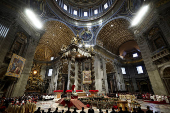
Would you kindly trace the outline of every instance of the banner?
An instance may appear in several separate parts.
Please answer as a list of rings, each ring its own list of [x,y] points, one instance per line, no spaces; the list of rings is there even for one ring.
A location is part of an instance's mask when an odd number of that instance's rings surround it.
[[[83,71],[83,84],[91,84],[92,80],[91,82],[91,71]]]
[[[8,76],[10,76],[20,78],[20,76],[22,72],[25,62],[25,59],[20,56],[19,56],[15,54],[14,53],[12,57],[9,65],[7,71],[5,75]]]

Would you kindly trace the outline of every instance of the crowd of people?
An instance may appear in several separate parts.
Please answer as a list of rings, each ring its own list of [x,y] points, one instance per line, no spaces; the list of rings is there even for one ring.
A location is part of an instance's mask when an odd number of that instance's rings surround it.
[[[4,111],[10,106],[8,105],[13,106],[19,106],[21,109],[21,107],[26,105],[28,103],[35,103],[36,105],[36,102],[42,98],[40,95],[31,95],[27,96],[17,97],[12,98],[8,98],[2,97],[0,101],[0,113],[6,112]]]
[[[61,110],[63,111],[58,111],[58,108],[55,108],[57,109],[53,112],[51,112],[51,108],[49,108],[47,112],[43,112],[45,111],[43,109],[42,112],[40,107],[33,113],[65,113],[63,112],[68,113],[79,113],[75,110],[77,109],[75,107],[74,110],[71,112],[69,107],[67,111]],[[129,108],[125,107],[125,111],[123,111],[121,107],[120,107],[118,112],[116,112],[114,108],[112,108],[112,111],[110,113],[130,113],[132,112],[128,111],[128,109]],[[136,108],[138,109],[134,108],[133,107],[133,112],[132,113],[140,113],[144,113],[143,109],[142,111],[140,107]],[[95,113],[94,109],[93,109],[91,105],[89,109],[88,108],[88,113]],[[151,111],[149,106],[147,106],[147,110],[146,113],[154,113]],[[84,107],[81,108],[83,109],[79,112],[82,113],[87,113],[84,111]],[[102,109],[99,109],[99,113],[103,113]],[[105,113],[109,113],[108,110],[107,109]],[[156,111],[155,113],[157,113]]]
[[[28,95],[30,96],[26,96],[11,98],[2,98],[0,102],[0,113],[59,113],[61,112],[61,113],[65,112],[66,113],[71,113],[71,112],[69,107],[67,111],[65,111],[63,110],[59,112],[58,109],[58,108],[53,112],[52,112],[50,108],[49,107],[48,112],[43,112],[45,111],[40,109],[42,108],[38,108],[36,111],[36,102],[39,100],[44,100],[44,95]],[[124,112],[121,107],[120,107],[118,111],[115,111],[113,107],[112,110],[110,113],[130,113],[126,107]],[[144,113],[144,111],[142,111],[140,107],[138,108],[133,108],[132,110],[133,112],[131,113]],[[93,111],[91,104],[89,110],[88,108],[88,113],[94,113],[94,109]],[[146,113],[153,113],[150,109],[148,105]],[[18,110],[17,112],[11,112],[13,106],[14,109],[15,110],[13,111]],[[72,113],[78,113],[76,110],[76,108],[74,108],[74,111]],[[82,108],[82,111],[80,113],[85,113],[84,108]],[[100,109],[99,108],[99,113],[103,113],[104,112]],[[106,113],[108,113],[108,110],[106,110]],[[20,109],[24,109],[24,111],[22,110]],[[15,105],[16,108],[14,108]],[[31,106],[31,110],[30,108]],[[22,111],[24,112],[21,112]]]

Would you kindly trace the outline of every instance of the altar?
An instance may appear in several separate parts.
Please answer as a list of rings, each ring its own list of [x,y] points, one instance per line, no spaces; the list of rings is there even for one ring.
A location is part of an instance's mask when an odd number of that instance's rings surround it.
[[[125,111],[125,107],[127,107],[129,111],[128,102],[129,101],[117,101],[118,110],[120,110],[119,107],[122,107],[122,110]]]
[[[72,41],[71,39],[71,44],[68,46],[63,45],[59,54],[61,55],[61,62],[59,66],[60,68],[58,73],[57,84],[57,90],[64,90],[62,91],[70,90],[73,84],[74,85],[76,86],[76,90],[83,90],[83,92],[78,92],[78,95],[81,96],[86,96],[89,94],[84,92],[88,92],[90,89],[95,90],[95,84],[94,65],[94,56],[95,54],[92,47],[91,46],[87,48],[83,42],[82,44],[82,42],[78,35],[75,37],[73,37]],[[82,47],[78,46],[81,45],[82,45]]]
[[[87,93],[85,92],[77,92],[79,98],[80,97],[86,97],[87,95]]]

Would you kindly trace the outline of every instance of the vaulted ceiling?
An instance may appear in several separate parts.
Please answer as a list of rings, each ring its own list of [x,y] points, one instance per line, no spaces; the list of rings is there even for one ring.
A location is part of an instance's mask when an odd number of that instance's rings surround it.
[[[49,61],[51,57],[57,57],[59,52],[60,52],[62,45],[69,45],[71,41],[71,40],[74,36],[74,34],[70,28],[64,24],[58,21],[48,21],[45,25],[45,32],[41,38],[37,47],[36,50],[34,58],[36,60],[45,61]]]
[[[117,19],[113,20],[106,24],[101,30],[98,35],[97,40],[97,44],[102,42],[103,47],[113,53],[118,55],[119,51],[118,51],[120,46],[124,43],[131,40],[134,40],[134,36],[132,32],[129,29],[130,24],[129,21],[128,21],[124,19]],[[100,43],[99,45],[101,45]]]

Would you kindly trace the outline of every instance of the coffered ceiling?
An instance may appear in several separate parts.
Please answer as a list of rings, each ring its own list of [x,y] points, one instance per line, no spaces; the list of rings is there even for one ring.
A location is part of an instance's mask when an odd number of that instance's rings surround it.
[[[98,44],[98,42],[102,42],[103,43],[103,47],[111,52],[115,54],[118,54],[119,47],[124,43],[130,40],[134,40],[134,36],[132,32],[129,29],[130,24],[129,21],[128,21],[124,19],[117,19],[113,20],[105,25],[101,30],[98,35],[96,43]],[[101,45],[100,43],[99,45]]]
[[[62,45],[69,45],[71,41],[71,40],[74,36],[74,34],[71,29],[64,24],[58,21],[48,21],[45,25],[45,32],[41,38],[37,47],[36,50],[35,54],[34,59],[37,60],[49,61],[51,57],[57,57],[59,52],[60,52]]]

